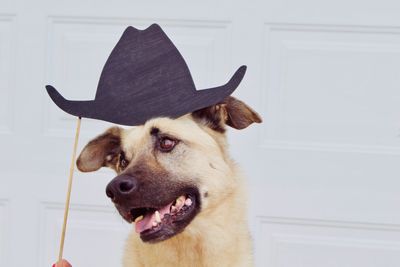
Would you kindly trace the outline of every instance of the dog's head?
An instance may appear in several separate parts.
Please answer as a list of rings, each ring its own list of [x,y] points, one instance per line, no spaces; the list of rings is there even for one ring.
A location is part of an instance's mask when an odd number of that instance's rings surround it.
[[[126,129],[115,127],[111,128],[88,143],[84,148],[77,161],[77,168],[84,172],[95,171],[104,166],[113,168],[118,175],[109,183],[106,189],[106,194],[114,203],[122,217],[130,223],[135,221],[135,228],[144,242],[158,242],[169,238],[183,231],[186,226],[193,220],[200,211],[205,212],[224,199],[224,195],[230,192],[230,187],[234,185],[232,171],[225,148],[225,129],[226,125],[239,129],[245,128],[254,122],[261,122],[260,116],[244,103],[232,97],[228,97],[221,103],[186,115],[176,119],[164,118],[157,118],[147,121],[144,125]]]

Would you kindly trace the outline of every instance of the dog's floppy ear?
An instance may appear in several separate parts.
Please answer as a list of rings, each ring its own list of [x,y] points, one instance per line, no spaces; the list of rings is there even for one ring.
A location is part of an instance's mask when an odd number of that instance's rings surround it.
[[[221,132],[225,132],[225,124],[236,129],[243,129],[247,127],[254,122],[259,123],[263,122],[258,113],[251,108],[243,102],[233,97],[229,96],[220,103],[212,106],[201,109],[192,113],[192,114],[195,119],[199,119],[208,126],[214,130]]]
[[[108,166],[114,168],[117,164],[121,151],[121,137],[120,137],[122,129],[118,127],[112,127],[94,139],[89,142],[83,149],[76,162],[78,169],[83,172],[90,172],[95,171],[104,166]]]

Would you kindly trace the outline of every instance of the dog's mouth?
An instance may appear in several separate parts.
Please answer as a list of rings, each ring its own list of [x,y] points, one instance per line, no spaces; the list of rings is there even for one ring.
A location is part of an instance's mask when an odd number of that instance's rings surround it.
[[[185,227],[189,224],[196,215],[199,209],[198,194],[194,193],[186,194],[181,195],[173,201],[166,205],[160,208],[145,207],[133,208],[130,211],[130,220],[135,223],[135,231],[140,234],[141,239],[145,242],[149,242],[154,243],[165,240],[183,231]]]

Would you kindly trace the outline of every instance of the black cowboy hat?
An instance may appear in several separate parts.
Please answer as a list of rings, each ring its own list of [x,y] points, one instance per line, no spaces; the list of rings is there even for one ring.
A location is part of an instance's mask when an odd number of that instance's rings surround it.
[[[107,60],[101,74],[94,100],[82,101],[75,101],[67,100],[51,85],[46,86],[47,92],[56,105],[66,112],[76,116],[103,120],[118,124],[133,126],[142,124],[149,119],[156,117],[168,117],[175,118],[183,115],[220,102],[229,95],[237,88],[245,73],[247,67],[242,65],[225,85],[197,91],[187,65],[176,47],[163,31],[159,25],[153,24],[145,30],[139,30],[131,26],[126,29]]]

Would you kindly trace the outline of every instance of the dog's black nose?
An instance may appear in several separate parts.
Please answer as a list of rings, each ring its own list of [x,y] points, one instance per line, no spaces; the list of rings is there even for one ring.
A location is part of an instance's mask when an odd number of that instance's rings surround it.
[[[129,175],[124,174],[116,177],[107,185],[106,190],[106,195],[114,201],[119,200],[117,199],[122,198],[125,196],[134,192],[137,188],[137,181],[134,177]]]

